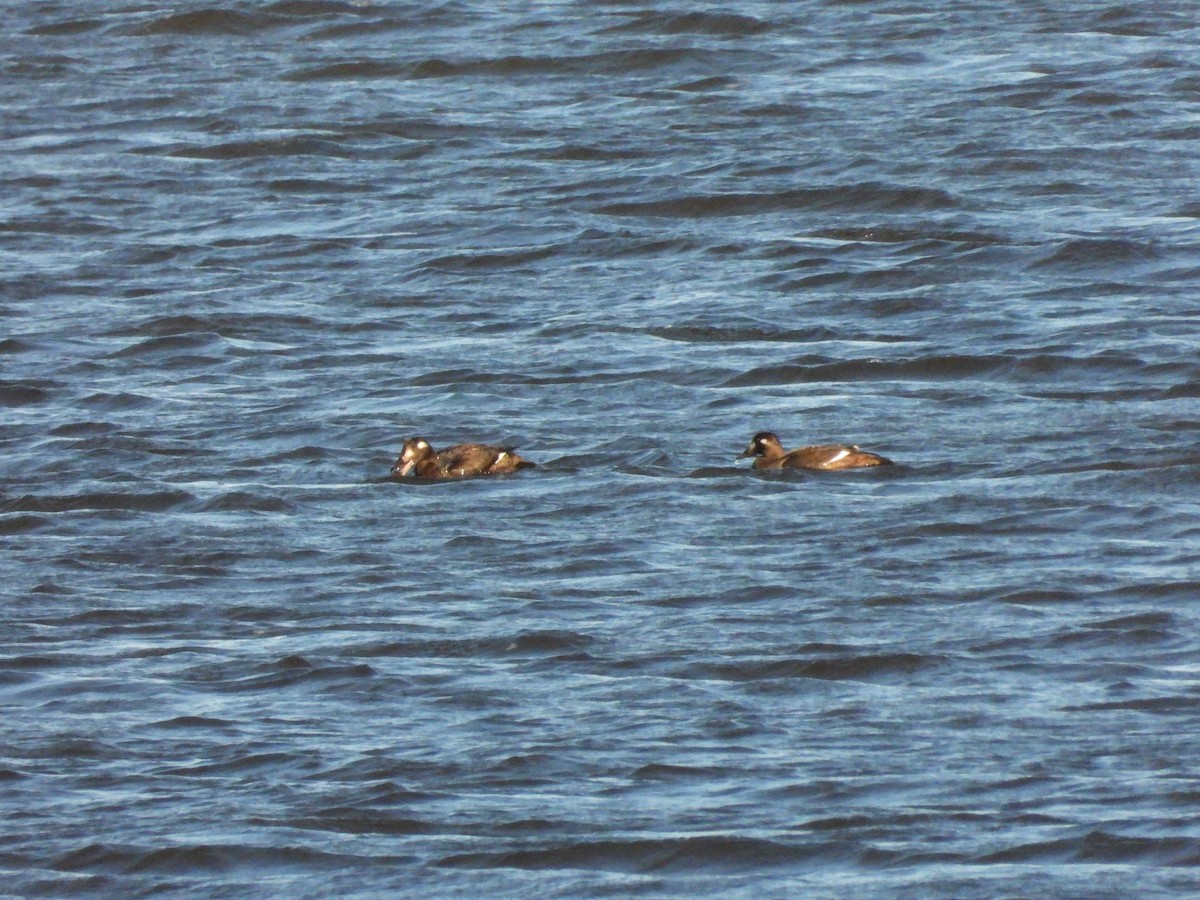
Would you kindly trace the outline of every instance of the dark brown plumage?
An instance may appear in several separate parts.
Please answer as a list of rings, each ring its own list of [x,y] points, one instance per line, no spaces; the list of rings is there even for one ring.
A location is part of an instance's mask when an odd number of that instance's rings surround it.
[[[516,454],[513,448],[492,446],[473,443],[458,445],[436,452],[426,439],[420,438],[410,438],[405,441],[400,455],[390,471],[394,478],[404,477],[411,472],[418,476],[428,478],[459,478],[483,475],[505,474],[536,465]]]
[[[807,446],[786,452],[777,436],[769,432],[760,432],[755,435],[747,449],[737,459],[755,457],[754,469],[791,468],[833,470],[890,465],[892,461],[875,453],[864,451],[853,445],[819,445]]]

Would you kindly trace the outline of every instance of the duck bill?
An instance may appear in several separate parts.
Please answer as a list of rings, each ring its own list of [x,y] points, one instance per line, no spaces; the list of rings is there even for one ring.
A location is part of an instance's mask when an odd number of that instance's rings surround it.
[[[415,461],[410,458],[402,458],[392,467],[391,472],[394,477],[404,477],[410,472],[415,465]]]
[[[755,448],[752,444],[742,453],[735,458],[739,460],[741,459],[753,457],[757,455]]]

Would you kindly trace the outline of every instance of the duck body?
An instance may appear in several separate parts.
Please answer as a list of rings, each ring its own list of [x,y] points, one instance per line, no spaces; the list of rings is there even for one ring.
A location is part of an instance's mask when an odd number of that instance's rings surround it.
[[[449,479],[486,475],[505,474],[536,465],[519,456],[513,448],[471,443],[453,446],[437,452],[424,438],[410,438],[405,441],[400,455],[391,470],[392,477],[399,478],[407,476],[410,472],[420,477]]]
[[[754,469],[794,468],[831,471],[847,469],[892,465],[892,461],[878,454],[862,450],[856,445],[839,444],[806,446],[786,452],[777,436],[769,432],[760,432],[755,435],[747,449],[738,458],[755,457]]]

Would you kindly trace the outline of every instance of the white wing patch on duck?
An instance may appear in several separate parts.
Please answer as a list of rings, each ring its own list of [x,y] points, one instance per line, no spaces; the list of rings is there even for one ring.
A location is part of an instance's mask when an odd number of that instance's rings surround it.
[[[826,464],[834,463],[847,457],[852,452],[850,448],[841,448],[838,452],[826,460]]]

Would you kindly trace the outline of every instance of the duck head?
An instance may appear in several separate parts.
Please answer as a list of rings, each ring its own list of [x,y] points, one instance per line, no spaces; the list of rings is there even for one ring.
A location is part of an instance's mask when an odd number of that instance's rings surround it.
[[[400,455],[391,469],[392,477],[404,477],[420,463],[436,456],[429,442],[422,438],[410,438],[405,441]]]
[[[758,432],[752,439],[745,451],[736,458],[739,459],[760,456],[769,458],[783,455],[783,449],[780,441],[774,433],[768,432]]]

